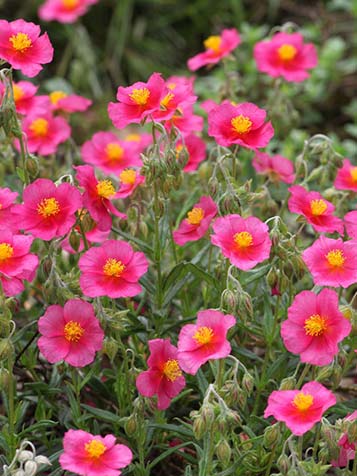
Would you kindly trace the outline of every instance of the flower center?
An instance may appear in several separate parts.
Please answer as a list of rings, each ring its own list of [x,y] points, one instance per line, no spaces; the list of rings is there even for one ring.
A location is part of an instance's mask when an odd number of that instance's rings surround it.
[[[345,262],[345,258],[342,250],[336,249],[337,250],[332,250],[328,252],[326,256],[325,256],[330,266],[336,268],[342,268]]]
[[[248,133],[251,129],[252,125],[252,121],[247,117],[240,114],[241,115],[235,116],[237,117],[232,118],[231,123],[233,129],[236,133],[240,134],[244,134]]]
[[[163,366],[163,367],[162,371],[166,378],[172,382],[173,382],[182,375],[182,373],[179,366],[178,361],[174,359],[170,359],[168,360],[167,360]]]
[[[88,457],[92,458],[93,459],[97,459],[101,457],[105,452],[107,448],[101,441],[93,439],[89,442],[85,444],[85,450],[87,453]]]
[[[323,215],[327,208],[327,205],[325,201],[321,199],[313,199],[310,204],[311,212],[314,216],[318,216]]]
[[[33,121],[29,127],[30,131],[37,137],[43,137],[47,136],[49,127],[49,124],[47,120],[43,118],[38,118]]]
[[[28,49],[32,47],[32,41],[26,33],[22,33],[20,32],[15,35],[14,33],[9,39],[9,40],[12,45],[12,46],[17,52],[22,53],[26,52]]]
[[[326,319],[318,314],[314,314],[309,317],[309,318],[305,320],[304,328],[307,335],[315,337],[322,335],[327,329],[327,326]]]
[[[127,141],[129,141],[140,142],[141,138],[142,137],[138,134],[132,133],[133,134],[128,134],[125,139]]]
[[[107,157],[110,161],[115,162],[121,160],[123,156],[124,151],[122,147],[117,143],[110,143],[106,146],[105,151]]]
[[[49,198],[42,199],[40,203],[38,204],[37,209],[38,214],[45,218],[51,217],[52,216],[56,216],[60,211],[60,206],[58,201],[53,197]]]
[[[19,86],[15,84],[13,84],[13,95],[14,101],[15,103],[21,99],[24,95],[24,93],[23,89]]]
[[[62,0],[62,4],[65,9],[67,10],[71,10],[76,8],[79,4],[79,0]]]
[[[204,47],[213,51],[216,53],[220,53],[221,48],[221,37],[218,35],[212,35],[214,36],[209,36],[204,42]]]
[[[49,94],[49,97],[52,104],[56,106],[60,100],[68,96],[65,92],[61,91],[57,90],[59,91],[55,91]]]
[[[187,213],[187,220],[189,224],[194,225],[199,225],[204,217],[204,211],[202,208],[198,207],[194,207],[192,210]]]
[[[211,343],[212,340],[214,336],[214,333],[212,328],[204,326],[198,328],[196,332],[193,336],[193,338],[197,343],[201,345],[205,345]]]
[[[169,93],[161,100],[160,105],[162,108],[167,109],[169,106],[171,101],[174,97],[174,95],[173,93]]]
[[[119,177],[122,183],[130,185],[132,185],[135,183],[136,177],[136,171],[131,169],[125,169],[120,173]]]
[[[125,266],[121,261],[114,258],[108,258],[106,262],[103,267],[103,273],[107,276],[109,276],[119,278],[125,270]]]
[[[0,246],[0,262],[3,262],[12,257],[14,252],[13,247],[7,243],[1,243]]]
[[[67,341],[72,342],[78,342],[83,335],[85,331],[83,327],[77,322],[72,320],[67,323],[66,324],[64,328],[64,336]]]
[[[130,94],[129,95],[129,96],[135,104],[136,104],[140,106],[145,106],[147,103],[149,99],[150,95],[150,91],[146,88],[137,88],[139,89],[134,88]]]
[[[253,239],[252,235],[248,232],[247,231],[243,231],[243,232],[236,233],[234,236],[234,241],[238,248],[239,249],[246,248],[250,247],[253,243]]]
[[[312,395],[310,394],[306,394],[302,392],[300,392],[294,397],[293,401],[293,405],[301,412],[305,412],[312,406],[314,399]]]
[[[290,61],[294,59],[297,53],[297,49],[292,45],[290,44],[284,44],[279,47],[277,51],[278,51],[279,58],[283,61]]]
[[[112,183],[109,179],[99,181],[96,187],[97,192],[100,197],[107,199],[112,196],[115,195],[115,189]]]
[[[350,170],[350,174],[353,182],[356,183],[357,183],[357,167],[352,167]]]

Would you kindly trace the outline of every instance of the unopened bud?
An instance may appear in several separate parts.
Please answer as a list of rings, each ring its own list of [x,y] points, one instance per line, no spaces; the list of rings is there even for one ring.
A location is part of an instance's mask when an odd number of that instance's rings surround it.
[[[112,362],[117,354],[119,347],[117,342],[112,338],[110,337],[105,339],[103,343],[102,350],[105,355],[107,355]]]
[[[278,276],[277,272],[275,268],[270,268],[270,269],[268,272],[266,277],[267,283],[268,284],[270,288],[275,288],[278,282]]]
[[[131,437],[132,436],[136,433],[138,427],[135,414],[131,414],[133,415],[129,416],[124,425],[124,429],[127,435],[127,436]]]
[[[205,426],[205,431],[209,430],[211,427],[215,419],[215,414],[213,406],[209,404],[205,404],[202,408],[201,413],[201,417],[203,422]]]
[[[198,172],[200,178],[206,182],[211,177],[212,173],[212,165],[207,160],[200,165]]]
[[[18,459],[20,462],[24,462],[28,460],[32,460],[34,457],[34,456],[33,452],[27,450],[23,450],[18,453]]]
[[[28,476],[33,476],[37,473],[38,467],[37,463],[34,461],[30,460],[26,462],[24,467],[25,475]]]
[[[210,195],[214,196],[215,195],[217,194],[219,187],[219,183],[216,177],[212,177],[208,182],[208,187]]]
[[[317,381],[323,381],[327,379],[332,376],[333,371],[333,367],[331,366],[326,366],[328,367],[324,367],[320,370],[319,371],[316,378]]]
[[[279,469],[284,476],[287,475],[290,467],[290,464],[288,456],[285,454],[281,454],[277,461],[277,465]],[[289,474],[290,476],[290,471]]]
[[[242,385],[243,387],[246,391],[248,395],[250,395],[254,387],[254,379],[251,374],[250,374],[247,372],[245,372],[242,381]]]
[[[341,379],[343,371],[340,365],[335,365],[332,374],[332,380],[334,385],[337,386],[340,384]]]
[[[195,419],[193,423],[193,433],[196,439],[198,440],[202,439],[202,438],[206,432],[206,430],[205,426],[201,417],[199,417]]]
[[[225,289],[223,293],[222,298],[223,304],[227,312],[234,312],[236,308],[237,304],[237,298],[234,292],[228,289]]]
[[[74,230],[72,230],[69,237],[69,242],[71,246],[74,251],[78,251],[80,244],[80,237],[78,233]]]
[[[282,380],[280,385],[279,390],[291,390],[295,389],[296,385],[296,380],[295,378],[291,376],[292,377],[287,377]]]
[[[38,159],[34,156],[32,155],[28,157],[26,161],[26,168],[32,178],[36,177],[38,175],[39,171],[39,166]]]
[[[340,311],[346,319],[351,320],[352,318],[353,312],[350,306],[341,306],[339,309]]]
[[[273,425],[266,428],[264,432],[263,443],[266,448],[271,448],[276,445],[279,441],[280,440],[280,436],[279,423],[277,423]]]
[[[52,465],[50,461],[47,457],[42,455],[39,455],[35,457],[35,461],[38,465],[42,464],[45,465]]]
[[[89,214],[90,213],[85,213],[83,217],[81,219],[81,224],[84,232],[86,232],[90,231],[95,227],[95,223],[94,221]]]
[[[351,442],[355,442],[357,439],[357,421],[355,420],[350,423],[347,433],[348,435],[348,440]]]
[[[230,446],[226,440],[222,438],[218,443],[215,448],[215,452],[218,459],[221,463],[223,465],[227,467],[230,461],[232,452]]]
[[[4,368],[0,368],[0,391],[5,391],[8,389],[9,385],[10,376],[8,370]]]
[[[4,339],[0,339],[0,359],[4,359],[10,357],[14,353],[14,349],[12,344],[10,340],[7,338],[2,338]]]
[[[11,475],[14,476],[26,476],[26,474],[24,470],[20,469],[18,470],[17,470]]]

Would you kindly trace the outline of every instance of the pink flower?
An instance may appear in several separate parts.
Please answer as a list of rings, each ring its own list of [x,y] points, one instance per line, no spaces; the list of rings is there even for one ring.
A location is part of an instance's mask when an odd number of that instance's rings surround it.
[[[53,238],[63,236],[69,231],[76,221],[75,213],[82,205],[82,199],[79,191],[74,187],[67,183],[62,183],[57,187],[51,180],[45,179],[37,179],[25,188],[23,194],[23,205],[14,205],[12,212],[16,214],[21,229],[33,234],[36,237],[47,241]]]
[[[150,77],[147,83],[139,82],[135,83],[131,86],[127,87],[119,87],[117,93],[117,99],[119,103],[115,103],[111,102],[108,107],[109,116],[116,128],[121,129],[132,123],[139,123],[154,112],[160,110],[160,103],[163,98],[163,94],[165,89],[165,83],[159,73],[153,73]]]
[[[292,304],[288,310],[288,319],[282,323],[281,330],[281,335],[285,346],[289,352],[300,355],[301,362],[303,362],[321,366],[330,364],[333,360],[334,356],[338,354],[338,343],[348,336],[351,330],[351,324],[343,315],[339,310],[338,303],[338,296],[336,292],[328,289],[324,289],[317,295],[310,291],[303,291],[296,295]]]
[[[303,36],[298,33],[287,33],[282,32],[274,34],[271,39],[265,40],[257,43],[254,48],[254,57],[259,71],[266,73],[273,77],[282,77],[286,80],[292,82],[301,82],[309,77],[307,70],[314,68],[317,64],[317,55],[315,46],[310,43],[303,44]]]
[[[169,133],[174,125],[184,136],[193,132],[200,132],[203,128],[204,122],[202,117],[194,114],[193,111],[192,105],[186,105],[179,108],[171,118],[170,120],[165,121],[164,125]]]
[[[304,261],[313,277],[314,283],[317,285],[338,287],[341,286],[345,288],[357,282],[357,259],[356,248],[357,242],[353,240],[343,242],[341,238],[336,240],[327,238],[321,235],[313,244],[303,252],[302,256]]]
[[[357,211],[351,211],[346,214],[344,218],[345,225],[348,236],[357,240]]]
[[[208,37],[204,42],[204,44],[206,51],[195,56],[189,59],[187,65],[190,70],[194,71],[208,64],[216,64],[223,58],[227,56],[240,44],[241,40],[237,30],[233,28],[231,29],[224,29],[221,34]]]
[[[266,111],[251,103],[244,103],[237,105],[232,105],[229,101],[225,101],[216,108],[212,109],[208,116],[208,134],[215,139],[218,144],[224,146],[229,146],[233,144],[238,144],[244,147],[255,150],[257,148],[265,147],[274,135],[274,130],[270,121],[265,123],[266,115]]]
[[[332,392],[316,381],[307,382],[300,390],[283,390],[273,391],[268,400],[268,405],[263,416],[266,418],[272,415],[276,420],[284,422],[294,435],[300,436],[310,430],[316,423],[320,421],[324,412],[336,403],[336,399]]]
[[[343,160],[343,166],[338,170],[336,178],[334,183],[334,187],[339,190],[349,190],[357,192],[357,166],[352,165],[348,159]]]
[[[29,253],[31,245],[34,237],[21,235],[13,235],[9,230],[0,230],[0,281],[6,296],[13,296],[23,291],[24,287],[23,280],[32,281],[35,276],[39,261],[37,255]]]
[[[294,186],[289,188],[291,195],[288,202],[289,210],[293,213],[297,213],[304,216],[307,222],[310,223],[317,232],[332,232],[336,231],[340,234],[343,233],[343,224],[342,220],[332,215],[335,209],[332,203],[324,199],[320,193],[315,191],[308,192],[304,187],[297,185]]]
[[[191,241],[196,241],[203,237],[207,231],[213,219],[216,215],[218,211],[217,206],[210,196],[203,196],[198,203],[195,204],[191,211],[187,212],[187,218],[184,219],[177,230],[173,232],[173,238],[176,243],[181,246]]]
[[[35,77],[42,69],[41,64],[50,63],[53,57],[53,48],[48,37],[47,33],[40,36],[40,27],[31,22],[27,22],[21,19],[10,22],[4,20],[0,20],[0,57],[8,62],[15,70],[21,70],[23,74],[29,77]]]
[[[177,158],[183,149],[188,155],[188,159],[183,169],[184,172],[189,172],[197,170],[199,165],[206,157],[206,146],[205,142],[199,137],[193,134],[188,134],[190,135],[185,136],[184,141],[181,139],[178,140],[176,144],[176,152]]]
[[[147,272],[148,266],[148,262],[145,256],[142,252],[135,252],[129,244],[123,241],[117,240],[107,240],[99,247],[90,249],[83,254],[79,261],[79,267],[81,271],[80,285],[84,295],[89,297],[106,296],[113,298],[137,296],[141,291],[141,286],[137,283],[141,276]]]
[[[157,122],[169,119],[175,114],[176,110],[186,106],[194,104],[198,98],[193,93],[192,86],[190,83],[182,82],[179,84],[167,81],[165,84],[165,86],[160,103],[160,109],[152,114],[152,116]]]
[[[201,102],[200,106],[207,114],[211,112],[213,109],[217,108],[219,104],[215,102],[215,101],[211,99],[204,100],[206,101]]]
[[[16,83],[14,81],[12,85],[13,89],[13,96],[16,109],[17,113],[25,115],[30,113],[35,107],[37,108],[44,103],[40,99],[39,101],[39,97],[35,97],[38,87],[27,81],[20,81]],[[0,82],[0,104],[3,99],[5,92],[5,86]]]
[[[149,369],[140,373],[136,380],[136,385],[140,394],[146,397],[152,397],[157,394],[158,400],[158,409],[163,410],[167,409],[171,403],[171,399],[178,395],[185,386],[185,379],[182,374],[177,358],[177,348],[170,343],[170,339],[155,339],[149,341],[150,356],[147,362]]]
[[[119,189],[116,195],[117,198],[125,198],[129,196],[134,192],[137,187],[145,182],[145,177],[139,174],[136,170],[130,169],[125,169],[119,174],[120,184]]]
[[[131,145],[136,148],[136,149],[139,154],[144,151],[147,147],[149,145],[152,143],[152,135],[144,132],[144,133],[137,134],[139,133],[131,133],[126,136],[124,142],[125,144],[129,143]],[[131,164],[134,165],[142,165],[141,163],[139,164]]]
[[[217,218],[213,225],[214,235],[211,235],[211,242],[215,245],[221,248],[223,255],[228,258],[233,265],[243,270],[248,270],[252,268],[257,264],[269,258],[271,246],[271,242],[268,231],[268,226],[257,218],[252,216],[245,219],[237,214],[233,214]]]
[[[338,459],[331,461],[332,467],[342,467],[347,466],[350,460],[354,460],[355,456],[356,446],[356,441],[349,441],[348,433],[344,433],[340,438],[337,444],[341,447]],[[343,420],[351,422],[357,420],[357,411],[354,411]]]
[[[63,23],[73,23],[81,16],[87,13],[90,6],[98,2],[100,0],[46,0],[40,7],[38,13],[41,20],[48,21],[52,21],[54,20]]]
[[[85,190],[83,196],[83,205],[89,212],[96,223],[99,230],[104,231],[110,230],[112,223],[111,213],[122,219],[126,219],[126,215],[117,210],[112,203],[112,200],[118,198],[114,187],[111,180],[107,179],[99,181],[95,178],[94,169],[90,166],[85,165],[81,166],[76,166],[72,167],[76,170],[76,178],[78,182]]]
[[[131,451],[127,446],[120,444],[116,444],[116,440],[115,436],[110,434],[103,437],[99,435],[94,435],[82,430],[70,430],[65,433],[63,443],[64,451],[60,456],[59,460],[61,468],[82,476],[119,476],[121,473],[120,469],[126,467],[131,463],[133,456]]]
[[[44,315],[39,319],[38,326],[41,336],[38,342],[39,350],[50,363],[55,363],[63,360],[73,367],[83,367],[93,362],[95,357],[95,353],[102,348],[104,333],[94,312],[92,305],[80,299],[69,299],[63,307],[56,305],[52,305],[48,307]]]
[[[70,113],[86,111],[91,105],[92,101],[88,99],[78,95],[72,94],[68,94],[61,90],[57,90],[50,93],[48,97],[50,102],[51,109],[54,111],[62,111]]]
[[[81,154],[84,162],[94,165],[105,173],[119,173],[129,166],[141,166],[142,162],[139,155],[141,151],[140,142],[140,136],[138,141],[119,140],[116,135],[110,132],[99,132],[93,135],[92,139],[84,143],[81,149]]]
[[[198,312],[197,323],[185,325],[180,331],[178,345],[178,361],[181,368],[186,372],[190,374],[195,375],[201,366],[210,360],[222,359],[228,356],[231,351],[231,346],[227,338],[227,331],[236,324],[236,319],[231,315],[227,315],[212,309]]]
[[[39,154],[45,156],[51,155],[57,151],[59,145],[67,140],[71,134],[71,128],[63,117],[53,117],[51,113],[42,111],[37,109],[24,119],[22,124],[23,129],[27,136],[27,143],[29,152]],[[19,150],[19,145],[17,141],[16,145]]]
[[[12,213],[12,209],[15,201],[19,193],[11,191],[9,188],[0,188],[0,229],[6,229],[10,231],[15,232],[19,230],[19,224],[15,217]]]
[[[253,159],[252,164],[257,173],[263,175],[267,174],[272,181],[280,181],[289,184],[294,182],[295,178],[294,170],[294,166],[292,162],[284,157],[277,155],[271,156],[266,153],[261,152],[257,151]]]

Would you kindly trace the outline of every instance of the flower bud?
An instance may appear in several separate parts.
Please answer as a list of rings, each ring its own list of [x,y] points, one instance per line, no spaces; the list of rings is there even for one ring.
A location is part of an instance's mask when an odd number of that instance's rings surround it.
[[[229,313],[234,312],[236,308],[237,304],[237,300],[236,296],[234,292],[228,289],[225,289],[222,295],[222,299],[223,305],[227,311]]]
[[[0,391],[5,391],[8,389],[9,385],[10,376],[8,370],[4,368],[0,368]]]
[[[4,339],[0,339],[0,359],[5,359],[11,356],[14,352],[14,350],[13,346],[11,342],[8,338],[2,338]]]
[[[335,365],[332,374],[332,381],[335,386],[338,386],[340,383],[342,375],[342,369],[340,365]]]
[[[243,376],[242,383],[243,388],[245,389],[248,395],[249,395],[252,393],[254,386],[254,379],[251,374],[250,374],[247,372],[245,372]]]
[[[202,438],[206,432],[205,426],[203,421],[201,417],[197,417],[193,422],[193,428],[192,428],[194,436],[198,440],[202,439]]]
[[[82,216],[82,213],[81,215],[81,221],[82,227],[85,233],[86,232],[90,231],[94,228],[95,224],[94,220],[93,220],[89,214],[90,213],[86,213]]]
[[[146,223],[142,221],[140,221],[139,224],[139,230],[142,235],[146,238],[147,238],[148,234],[148,228]]]
[[[294,377],[290,376],[291,377],[287,377],[282,380],[280,385],[279,390],[291,390],[295,389],[296,385],[296,380]]]
[[[32,178],[34,178],[38,175],[39,171],[39,165],[37,157],[33,155],[31,155],[27,158],[26,163],[26,168]]]
[[[290,462],[288,456],[285,454],[281,454],[277,461],[277,465],[279,469],[284,476],[287,475],[290,467]],[[289,474],[290,476],[290,471]]]
[[[280,435],[279,423],[277,423],[273,425],[266,428],[264,432],[263,443],[266,448],[271,448],[277,444],[279,442],[281,434]]]
[[[340,311],[346,319],[351,320],[352,318],[353,312],[351,307],[346,305],[347,306],[341,306],[339,309]]]
[[[208,182],[208,184],[209,194],[212,196],[216,195],[219,189],[219,183],[216,177],[212,177]]]
[[[333,367],[331,366],[326,366],[328,367],[323,367],[317,374],[316,380],[319,381],[323,381],[327,379],[332,375],[333,371]]]
[[[222,465],[227,466],[228,466],[231,458],[231,452],[232,454],[231,448],[227,441],[225,439],[221,438],[215,448],[215,453],[218,459]]]
[[[45,456],[41,455],[39,455],[34,458],[36,459],[34,459],[37,464],[49,465],[51,466],[52,464],[49,459]]]
[[[206,404],[202,407],[201,412],[201,417],[203,422],[205,426],[205,431],[206,431],[210,429],[215,419],[215,412],[213,406],[210,404]]]
[[[80,244],[80,237],[78,233],[74,230],[72,228],[72,230],[69,237],[69,242],[71,246],[74,251],[78,251]]]
[[[25,470],[24,472],[22,469],[18,469],[20,470],[16,470],[12,475],[13,476],[26,476]]]
[[[127,419],[124,425],[124,430],[128,437],[132,437],[136,432],[138,428],[136,415],[135,414],[131,414]]]
[[[210,162],[206,161],[204,161],[200,166],[198,172],[200,179],[206,182],[212,175],[212,165]]]
[[[347,433],[349,442],[355,442],[357,439],[357,421],[352,421],[349,426]]]
[[[38,466],[36,462],[31,460],[30,460],[26,462],[24,467],[25,475],[28,476],[34,476],[37,472]]]
[[[112,363],[114,359],[117,354],[118,350],[119,347],[117,342],[113,338],[109,337],[110,338],[105,338],[103,343],[102,350],[105,355],[107,355]]]
[[[34,457],[33,451],[23,450],[18,453],[18,461],[20,462],[24,462],[28,460],[32,460]]]

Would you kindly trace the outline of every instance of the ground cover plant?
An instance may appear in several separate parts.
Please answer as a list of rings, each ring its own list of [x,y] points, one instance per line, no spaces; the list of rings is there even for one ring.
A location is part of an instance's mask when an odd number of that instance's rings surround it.
[[[349,51],[356,43],[355,36],[328,36],[320,26],[283,20],[272,25],[247,23],[241,1],[234,17],[200,32],[205,40],[178,66],[155,68],[148,59],[140,69],[128,51],[111,48],[121,35],[128,35],[129,23],[142,15],[132,3],[100,0],[47,0],[16,10],[7,9],[0,23],[0,423],[0,465],[4,476],[64,475],[101,476],[136,475],[232,476],[247,475],[357,475],[357,406],[355,376],[357,341],[357,189],[356,104],[349,93],[356,64]],[[323,6],[321,17],[330,11],[348,21],[357,15],[352,4],[332,1]],[[85,25],[86,18],[107,17],[113,13],[105,46],[98,30]],[[163,44],[162,55],[170,57],[170,48]]]

